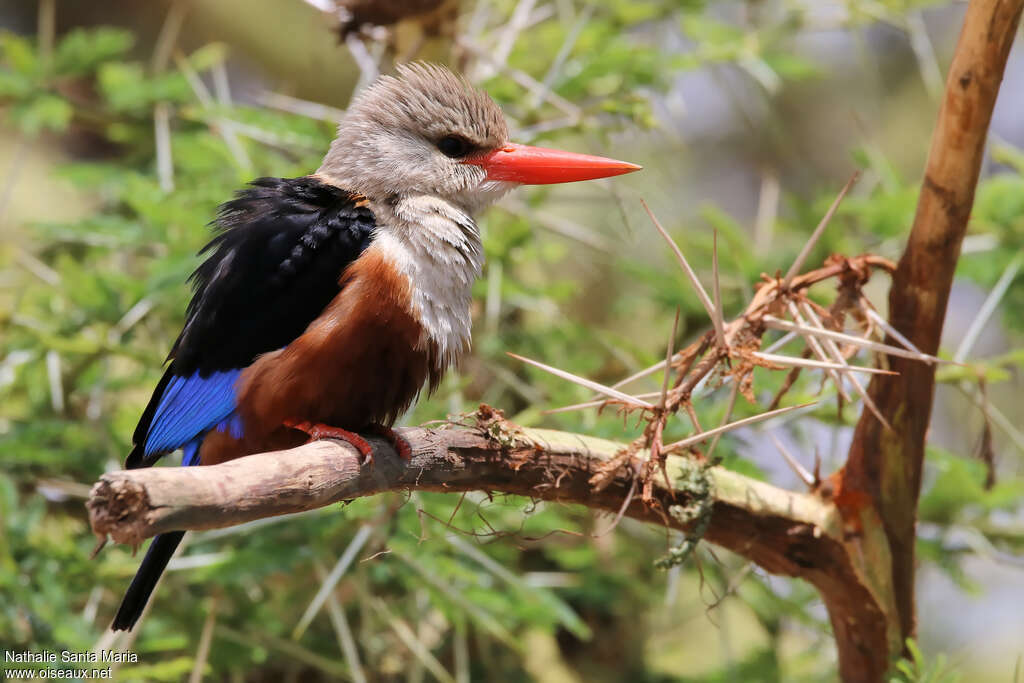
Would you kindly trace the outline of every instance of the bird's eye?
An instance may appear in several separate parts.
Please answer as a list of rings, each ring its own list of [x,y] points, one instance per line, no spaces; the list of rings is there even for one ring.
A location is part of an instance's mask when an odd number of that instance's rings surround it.
[[[437,144],[438,149],[446,156],[452,158],[456,158],[464,156],[472,150],[472,145],[469,141],[462,137],[457,135],[448,135],[441,139]]]

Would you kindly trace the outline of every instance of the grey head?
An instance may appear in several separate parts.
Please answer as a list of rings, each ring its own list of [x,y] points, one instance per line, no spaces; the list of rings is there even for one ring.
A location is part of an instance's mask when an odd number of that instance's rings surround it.
[[[465,160],[485,156],[502,148],[508,141],[508,128],[502,111],[486,93],[476,89],[444,67],[422,62],[397,66],[398,76],[383,76],[356,96],[339,126],[337,134],[317,173],[335,184],[379,202],[417,195],[427,195],[441,198],[470,213],[480,210],[504,194],[514,183],[488,179],[486,169]]]

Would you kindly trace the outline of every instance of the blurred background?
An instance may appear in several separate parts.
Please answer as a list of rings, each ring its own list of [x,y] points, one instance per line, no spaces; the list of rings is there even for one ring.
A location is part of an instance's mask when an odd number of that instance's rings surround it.
[[[542,412],[589,399],[584,390],[525,367],[504,354],[513,351],[609,384],[661,359],[676,308],[683,310],[677,345],[709,328],[701,307],[639,205],[645,199],[709,283],[712,230],[719,230],[725,312],[740,312],[760,274],[786,270],[840,187],[857,168],[864,173],[807,263],[816,266],[831,252],[898,257],[913,217],[920,175],[965,3],[910,0],[675,0],[463,0],[387,2],[312,0],[5,1],[0,11],[0,649],[132,649],[140,662],[119,667],[118,680],[207,680],[833,681],[835,653],[824,608],[808,584],[768,575],[746,561],[703,544],[688,564],[664,572],[653,565],[677,539],[663,530],[578,509],[505,496],[387,495],[299,515],[191,535],[135,633],[104,632],[139,561],[126,547],[107,547],[96,559],[83,502],[97,476],[122,464],[134,427],[183,319],[190,274],[217,206],[254,176],[299,176],[315,170],[352,93],[399,60],[424,59],[448,63],[488,90],[507,112],[515,139],[627,159],[646,169],[620,179],[515,192],[481,218],[488,261],[476,293],[473,355],[402,422],[416,425],[491,404],[520,424],[574,430],[622,441],[636,437],[635,425],[606,412]],[[1024,651],[1024,401],[1024,276],[1024,52],[1019,41],[1008,65],[943,341],[943,355],[967,362],[941,369],[921,505],[918,655],[896,680],[1017,680]],[[768,440],[771,433],[809,466],[818,453],[826,473],[843,463],[859,404],[840,411],[827,389],[815,410],[725,437],[716,452],[728,467],[787,486],[802,486]],[[701,420],[720,421],[730,392],[711,388],[699,401]],[[763,407],[781,380],[767,372],[754,385]],[[868,290],[883,314],[889,280],[879,275]],[[821,383],[808,377],[794,388],[795,399],[813,398]],[[737,417],[760,410],[740,400]],[[688,433],[680,420],[666,439]]]

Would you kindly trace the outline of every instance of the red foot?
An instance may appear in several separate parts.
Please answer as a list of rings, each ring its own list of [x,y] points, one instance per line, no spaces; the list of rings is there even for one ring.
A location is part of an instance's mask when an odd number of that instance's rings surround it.
[[[412,459],[412,450],[409,442],[397,433],[392,428],[379,424],[371,425],[371,431],[388,440],[395,448],[401,459],[408,461]]]
[[[334,438],[344,440],[356,448],[363,457],[363,465],[373,462],[373,451],[369,443],[359,435],[343,429],[319,423],[312,423],[308,421],[292,420],[285,420],[283,424],[287,427],[308,433],[310,442],[326,438]]]

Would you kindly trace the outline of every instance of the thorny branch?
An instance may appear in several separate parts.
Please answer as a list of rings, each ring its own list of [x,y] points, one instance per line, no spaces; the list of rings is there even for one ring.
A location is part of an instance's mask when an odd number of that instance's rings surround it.
[[[931,363],[939,360],[931,356],[870,339],[874,328],[867,323],[862,289],[875,269],[891,273],[896,265],[880,256],[864,255],[851,258],[832,256],[822,268],[787,278],[764,275],[745,311],[730,322],[713,322],[721,316],[720,304],[704,297],[714,329],[648,371],[666,370],[663,394],[656,406],[621,391],[621,386],[605,387],[531,360],[531,364],[604,394],[607,399],[576,406],[605,408],[610,405],[627,414],[639,412],[646,423],[642,434],[595,473],[591,483],[600,490],[617,470],[627,465],[642,473],[642,502],[655,506],[653,481],[657,471],[663,473],[666,455],[687,452],[702,461],[703,456],[694,446],[722,432],[793,409],[773,410],[802,368],[828,369],[840,393],[844,395],[843,381],[848,379],[862,392],[853,372],[888,372],[873,368],[849,365],[848,359],[861,348],[913,358]],[[693,394],[698,385],[709,380],[730,381],[753,404],[753,372],[756,367],[790,371],[790,377],[773,404],[773,409],[755,417],[703,432],[695,423],[696,433],[686,439],[666,445],[662,438],[668,420],[682,410],[694,420]],[[820,348],[819,340],[833,351],[832,358],[822,356],[821,360],[765,353],[760,350],[764,333],[781,325],[798,332],[812,348]],[[831,310],[823,309],[806,297],[809,287],[831,280],[836,282],[839,294]],[[651,214],[656,226],[670,244],[699,293],[703,291],[678,247]],[[840,331],[847,315],[860,322],[865,336],[857,336]],[[812,327],[798,311],[805,310],[816,323]],[[640,450],[648,450],[650,457],[638,458]],[[792,323],[783,319],[787,314],[798,318]],[[676,376],[668,389],[669,374]]]
[[[289,451],[258,454],[210,467],[164,467],[106,473],[93,488],[87,505],[95,534],[134,545],[153,535],[173,529],[209,529],[235,525],[261,518],[312,509],[386,491],[416,490],[450,492],[477,490],[511,493],[544,500],[585,505],[589,508],[688,531],[698,522],[706,525],[704,538],[753,560],[768,571],[807,579],[824,590],[831,581],[844,586],[843,598],[869,624],[876,610],[861,568],[846,550],[841,523],[832,505],[820,496],[788,491],[718,467],[707,467],[707,491],[688,487],[686,472],[692,472],[692,459],[669,455],[664,462],[673,486],[654,481],[652,495],[662,508],[674,512],[665,518],[632,494],[636,480],[631,473],[617,472],[600,491],[590,484],[591,476],[620,449],[619,444],[591,437],[548,430],[522,429],[506,421],[498,412],[484,406],[460,426],[450,424],[438,429],[411,428],[399,430],[413,447],[412,460],[403,462],[385,440],[367,435],[374,450],[373,465],[361,465],[359,455],[346,443],[324,439]],[[710,513],[688,518],[683,507],[698,509],[707,500]]]

